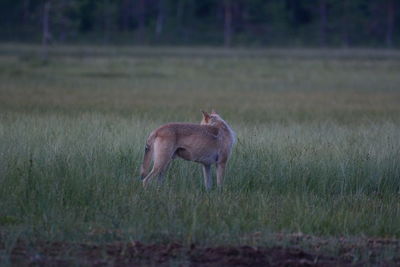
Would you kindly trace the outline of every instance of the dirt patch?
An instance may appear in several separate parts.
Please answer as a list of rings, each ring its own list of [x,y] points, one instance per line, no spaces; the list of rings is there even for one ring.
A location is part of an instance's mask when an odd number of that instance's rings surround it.
[[[5,236],[0,235],[0,265],[6,263],[17,266],[69,266],[73,265],[96,266],[172,266],[305,266],[362,266],[366,265],[389,266],[400,266],[400,240],[396,239],[338,238],[323,238],[301,234],[275,234],[271,244],[277,244],[271,247],[251,246],[216,246],[212,247],[200,246],[194,244],[187,246],[177,243],[163,243],[147,244],[137,241],[130,242],[94,243],[48,242],[33,242],[26,240],[19,240],[14,243],[6,242]],[[281,246],[278,242],[284,239],[286,246]]]
[[[199,247],[192,245],[189,247],[174,243],[168,244],[145,244],[138,242],[103,244],[105,245],[64,243],[60,242],[45,242],[33,244],[29,244],[26,242],[19,241],[13,249],[10,254],[9,260],[12,265],[63,266],[77,265],[104,266],[112,265],[116,266],[149,265],[165,266],[169,265],[196,266],[324,266],[351,265],[350,261],[344,259],[309,253],[299,249],[276,247],[271,248],[243,246],[239,247],[222,246],[216,247]]]
[[[338,264],[345,265],[350,264],[342,260],[324,256],[311,254],[298,249],[288,249],[276,247],[274,248],[257,248],[246,246],[240,247],[220,247],[199,249],[192,253],[190,258],[192,266],[333,266]]]

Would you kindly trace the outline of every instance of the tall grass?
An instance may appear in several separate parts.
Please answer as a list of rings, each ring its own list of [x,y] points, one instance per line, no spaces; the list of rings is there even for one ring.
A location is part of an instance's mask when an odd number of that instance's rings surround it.
[[[278,54],[260,58],[247,55],[218,57],[170,55],[158,58],[152,56],[132,57],[57,58],[43,66],[34,60],[12,54],[0,58],[0,111],[0,225],[11,244],[15,238],[80,241],[140,240],[149,242],[164,241],[211,244],[223,243],[238,244],[251,243],[266,244],[269,234],[279,232],[289,233],[298,232],[322,236],[400,237],[400,150],[399,97],[397,68],[399,63],[388,56],[375,58],[372,51],[371,56],[319,58],[314,56],[289,57]],[[175,160],[168,171],[165,184],[143,190],[138,175],[146,135],[158,125],[173,120],[200,121],[200,108],[216,108],[238,134],[238,140],[229,163],[223,190],[204,191],[200,166],[194,163]]]
[[[233,153],[223,191],[204,192],[200,168],[197,164],[181,161],[174,162],[168,173],[166,182],[162,187],[156,184],[148,191],[143,190],[138,177],[138,169],[143,154],[142,147],[147,134],[156,124],[132,118],[124,119],[114,116],[83,114],[74,118],[58,115],[23,115],[8,114],[1,124],[1,166],[0,209],[3,214],[19,219],[17,225],[24,229],[23,234],[38,234],[41,238],[77,240],[84,238],[136,239],[148,241],[161,240],[177,240],[191,242],[239,242],[252,232],[301,232],[317,235],[358,235],[399,237],[400,209],[399,198],[400,182],[399,153],[400,127],[391,123],[369,126],[345,127],[330,123],[281,125],[277,124],[268,124],[251,127],[244,125],[234,125],[240,139]]]

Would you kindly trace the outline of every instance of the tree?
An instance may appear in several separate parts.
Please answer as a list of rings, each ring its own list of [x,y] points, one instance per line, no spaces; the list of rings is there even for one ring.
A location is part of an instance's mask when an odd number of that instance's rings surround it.
[[[319,38],[320,46],[325,46],[327,41],[326,39],[327,33],[327,23],[328,25],[327,16],[327,5],[326,0],[319,0],[319,15],[320,19],[319,26]]]
[[[395,47],[400,45],[400,38],[395,38],[400,34],[399,0],[223,0],[38,0],[0,0],[0,41],[36,41],[41,39],[43,49],[43,57],[47,57],[49,41],[66,42],[71,36],[95,43],[101,40],[105,42],[113,41],[115,37],[122,41],[141,43],[162,41],[171,44],[220,44],[229,47],[234,44],[281,45],[316,45],[325,46],[329,45],[358,46],[379,46]]]
[[[50,0],[46,0],[48,1],[45,1],[43,7],[42,26],[42,56],[43,60],[47,60],[48,58],[48,45],[51,38],[50,28],[49,23],[50,25],[50,12],[51,4]]]
[[[394,21],[395,23],[395,1],[393,0],[386,0],[387,15],[386,28],[386,44],[388,47],[392,47],[393,43]]]
[[[119,27],[120,31],[126,31],[130,30],[131,26],[132,14],[132,1],[130,0],[122,0],[120,5],[119,16],[120,20],[119,21]]]
[[[225,0],[223,8],[224,8],[224,46],[226,47],[230,47],[232,42],[232,4],[231,0]]]
[[[166,10],[165,6],[166,4],[164,0],[158,0],[158,6],[156,24],[155,33],[157,38],[159,38],[161,35],[163,31],[164,26],[164,22],[166,14]]]
[[[342,46],[347,47],[348,47],[350,43],[349,30],[348,23],[349,25],[349,15],[348,15],[350,7],[349,4],[349,0],[343,0],[341,4],[341,25],[340,30],[341,28],[341,34]]]
[[[146,4],[146,0],[138,0],[138,11],[137,15],[138,27],[138,38],[140,43],[144,43],[145,35],[145,23],[146,7],[145,2]]]
[[[103,0],[103,2],[101,4],[101,15],[103,18],[102,23],[103,21],[103,42],[106,44],[110,42],[110,35],[113,22],[114,13],[113,10],[113,3],[110,1],[112,0]]]

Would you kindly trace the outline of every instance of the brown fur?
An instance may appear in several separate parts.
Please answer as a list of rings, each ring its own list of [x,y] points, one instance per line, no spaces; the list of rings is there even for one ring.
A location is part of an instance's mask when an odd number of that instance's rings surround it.
[[[227,123],[214,111],[210,114],[203,112],[203,118],[200,124],[186,123],[170,123],[163,125],[152,132],[149,136],[146,143],[144,159],[141,168],[141,177],[143,180],[143,185],[145,188],[152,177],[158,176],[160,181],[163,180],[163,176],[169,164],[175,157],[179,157],[183,159],[200,163],[203,165],[203,172],[206,189],[210,189],[212,184],[211,177],[211,164],[217,164],[217,185],[222,187],[224,171],[231,152],[235,139],[234,133]],[[150,165],[153,160],[153,167],[149,174]]]

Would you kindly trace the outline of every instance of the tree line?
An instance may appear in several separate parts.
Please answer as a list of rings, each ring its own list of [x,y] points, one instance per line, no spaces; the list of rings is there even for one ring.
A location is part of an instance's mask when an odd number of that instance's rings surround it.
[[[394,47],[400,45],[400,16],[399,12],[400,2],[396,0],[1,0],[0,5],[0,40],[5,41],[56,43],[77,43],[81,42],[94,43],[130,44],[194,45],[255,46],[307,46],[336,47],[345,46]]]

